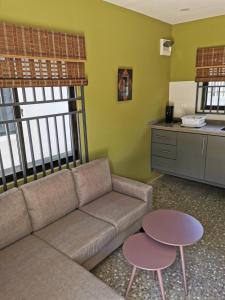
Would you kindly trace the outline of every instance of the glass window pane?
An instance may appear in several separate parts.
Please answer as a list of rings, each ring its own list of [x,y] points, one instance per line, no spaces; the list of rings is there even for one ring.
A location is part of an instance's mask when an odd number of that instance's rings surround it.
[[[46,87],[45,90],[46,100],[49,100],[47,101],[52,100],[52,91],[50,87]]]
[[[206,105],[209,106],[215,106],[213,107],[224,106],[225,104],[225,82],[209,82],[208,84],[207,101]]]
[[[44,99],[43,100],[43,95],[42,88],[38,87],[36,89],[35,87],[36,96],[36,100],[39,101],[43,101]]]
[[[31,118],[43,116],[49,116],[64,113],[68,113],[69,109],[68,102],[55,102],[53,103],[45,103],[26,105],[21,105],[21,109],[23,110],[23,114],[22,118]],[[35,159],[37,165],[41,165],[41,155],[39,139],[37,124],[36,120],[32,120],[34,121],[30,121],[31,132],[33,144],[33,148]],[[39,122],[40,122],[40,129],[43,151],[43,155],[46,163],[50,161],[50,153],[48,141],[48,135],[45,118],[41,118]],[[54,160],[58,160],[58,154],[55,123],[53,117],[48,117],[50,136],[51,143],[50,143],[53,159]],[[56,120],[57,120],[57,125],[59,144],[60,153],[60,157],[62,158],[66,157],[66,149],[64,140],[65,138],[64,131],[63,120],[62,116],[58,116]],[[23,122],[23,126],[24,140],[28,165],[32,163],[31,151],[27,126],[25,122]],[[70,130],[69,117],[65,116],[66,139],[68,152],[71,154],[71,141]],[[45,88],[46,94],[49,100],[52,100],[51,88]],[[57,91],[54,95],[57,96],[60,88],[56,89],[54,87],[54,92]],[[67,87],[63,91],[65,98],[67,95]]]
[[[3,121],[14,120],[14,112],[13,107],[7,106],[5,107],[1,107],[0,110],[0,120]],[[2,91],[1,103],[12,103],[13,101],[12,90],[8,88],[3,88]],[[10,133],[15,133],[16,128],[14,122],[13,124],[9,124],[9,129]],[[5,126],[0,124],[0,136],[5,135]]]
[[[34,102],[35,98],[34,100],[34,96],[33,89],[31,88],[26,88],[25,90],[26,94],[26,98],[27,102]]]
[[[61,99],[60,92],[60,91],[59,87],[55,87],[53,88],[54,92],[54,97],[56,100]]]
[[[62,87],[62,91],[63,99],[68,99],[69,97],[68,92],[68,88],[66,87]]]
[[[69,157],[72,155],[72,151],[71,130],[69,112],[69,104],[67,101],[63,102],[56,101],[51,103],[45,103],[44,100],[52,101],[56,100],[69,98],[69,91],[68,87],[36,87],[32,88],[19,88],[14,91],[11,89],[2,89],[0,95],[0,103],[7,102],[12,103],[14,94],[16,101],[20,101],[20,106],[0,107],[0,121],[14,120],[17,118],[24,120],[17,123],[9,123],[10,139],[12,147],[14,164],[17,173],[22,171],[22,156],[28,168],[32,170],[33,165],[32,158],[32,149],[34,156],[35,164],[37,167],[42,165],[42,152],[45,164],[50,162],[50,154],[52,157],[53,161],[58,161],[58,155],[62,159],[67,157],[66,150]],[[9,142],[6,133],[5,125],[0,125],[0,149],[3,157],[5,173],[8,175],[12,174],[12,160],[10,154]],[[31,148],[31,144],[27,122],[28,118],[30,124],[32,143],[33,147]],[[48,137],[47,118],[48,120],[50,139],[50,146]],[[57,113],[56,124],[54,117]],[[28,102],[41,102],[34,104]],[[64,117],[60,114],[65,113]],[[26,102],[25,106],[22,102]],[[39,128],[37,119],[39,121]]]
[[[4,124],[0,124],[0,148],[2,156],[5,173],[7,175],[12,174],[12,161],[10,153],[9,142],[10,139],[13,155],[14,164],[17,172],[21,170],[20,163],[20,153],[19,146],[18,133],[16,125],[16,123],[9,123],[8,125],[9,133],[9,139],[7,136],[6,125]],[[14,110],[12,106],[8,106],[4,107],[0,107],[0,120],[3,121],[15,120],[14,114]],[[4,88],[0,91],[2,91],[1,96],[1,103],[13,103],[13,100],[12,89],[6,88]]]

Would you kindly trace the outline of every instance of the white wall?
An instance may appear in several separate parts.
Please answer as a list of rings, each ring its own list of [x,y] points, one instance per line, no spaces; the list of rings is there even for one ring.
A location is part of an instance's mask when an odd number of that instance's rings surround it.
[[[170,82],[169,87],[169,102],[170,104],[174,104],[174,117],[180,117],[186,114],[191,114],[195,113],[195,107],[196,87],[196,83],[191,81],[185,81],[183,82]]]
[[[180,117],[184,115],[190,114],[194,114],[195,113],[196,93],[197,83],[193,81],[180,81],[176,82],[170,82],[169,87],[169,103],[174,105],[174,117]],[[223,115],[211,115],[207,114],[207,119],[216,120],[225,120],[225,116]]]

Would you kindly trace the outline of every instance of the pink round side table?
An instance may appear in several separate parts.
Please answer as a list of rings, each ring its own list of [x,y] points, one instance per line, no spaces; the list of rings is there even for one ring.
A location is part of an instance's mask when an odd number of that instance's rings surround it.
[[[144,218],[143,223],[143,228],[146,234],[155,240],[164,244],[174,246],[178,246],[180,250],[181,262],[183,277],[185,293],[187,296],[187,288],[186,273],[184,255],[184,251],[183,247],[194,244],[202,238],[204,231],[203,227],[200,222],[193,217],[185,213],[173,210],[160,209],[153,212],[148,213]]]
[[[126,293],[125,298],[127,297],[133,281],[135,273],[137,268],[154,271],[157,271],[157,273],[163,300],[165,300],[165,295],[162,278],[161,270],[166,268],[170,266],[175,260],[176,256],[176,249],[173,247],[159,243],[149,237],[144,233],[138,233],[133,235],[127,239],[123,245],[123,253],[125,257],[132,266],[133,264],[133,268],[128,287]]]

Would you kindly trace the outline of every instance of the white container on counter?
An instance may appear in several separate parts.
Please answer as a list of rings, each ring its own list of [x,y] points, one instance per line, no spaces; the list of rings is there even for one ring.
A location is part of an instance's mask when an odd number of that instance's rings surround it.
[[[187,127],[198,127],[198,128],[202,127],[206,125],[206,115],[187,115],[182,117],[181,116],[182,122],[182,124],[180,125]]]

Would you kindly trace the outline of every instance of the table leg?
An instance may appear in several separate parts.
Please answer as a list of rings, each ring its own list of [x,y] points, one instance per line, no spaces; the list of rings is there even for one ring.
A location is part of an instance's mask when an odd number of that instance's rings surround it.
[[[133,266],[132,274],[131,275],[127,290],[125,295],[125,299],[126,299],[130,289],[131,288],[134,277],[136,270],[136,266]]]
[[[162,299],[165,300],[166,298],[165,299],[165,294],[164,290],[162,277],[161,270],[157,270],[158,280],[159,280],[160,288],[162,296]]]
[[[186,273],[185,263],[184,256],[184,250],[183,246],[179,246],[180,250],[181,262],[182,268],[183,278],[185,293],[186,297],[188,293],[187,292],[187,288]]]

